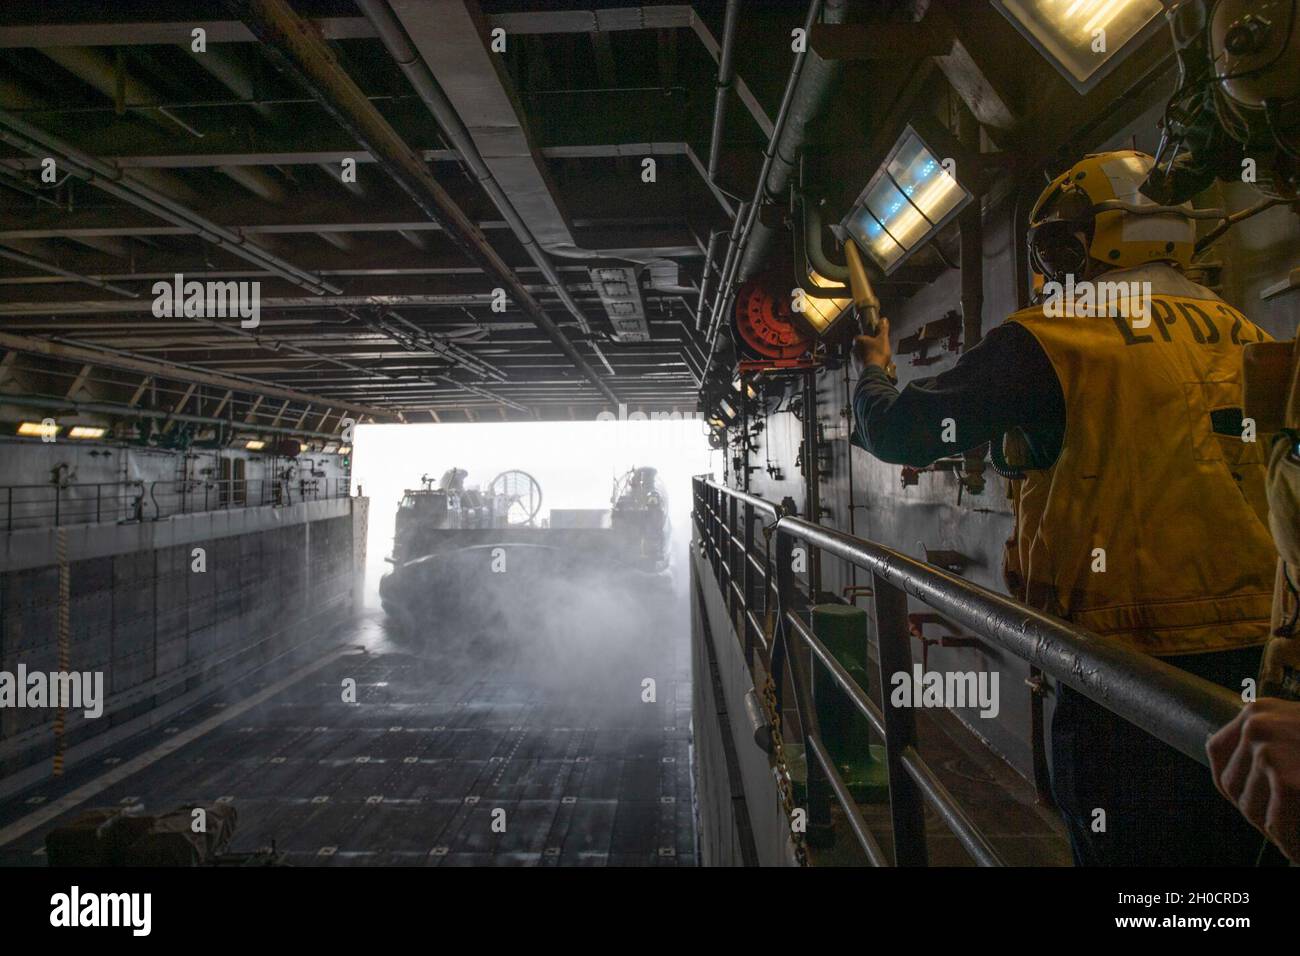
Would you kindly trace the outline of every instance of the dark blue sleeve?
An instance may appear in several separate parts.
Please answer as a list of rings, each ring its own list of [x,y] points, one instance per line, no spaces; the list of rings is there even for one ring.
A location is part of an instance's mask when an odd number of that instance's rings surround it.
[[[868,366],[859,379],[854,396],[854,432],[851,441],[885,462],[922,467],[940,458],[957,454],[999,438],[1008,430],[1019,425],[1051,460],[1056,459],[1064,433],[1065,409],[1059,380],[1045,352],[1031,333],[1018,323],[1007,323],[990,331],[979,344],[963,355],[951,369],[934,376],[910,382],[900,393],[879,366]],[[955,441],[943,441],[947,429]]]

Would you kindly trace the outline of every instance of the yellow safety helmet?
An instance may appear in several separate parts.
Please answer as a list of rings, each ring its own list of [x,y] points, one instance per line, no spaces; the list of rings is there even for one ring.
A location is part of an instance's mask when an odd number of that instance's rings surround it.
[[[1059,282],[1067,273],[1081,278],[1092,259],[1109,268],[1127,268],[1151,262],[1168,262],[1186,270],[1191,263],[1196,238],[1190,203],[1177,207],[1161,207],[1139,192],[1155,162],[1151,156],[1132,149],[1088,155],[1051,182],[1039,197],[1031,213],[1028,237],[1031,262],[1036,271]]]

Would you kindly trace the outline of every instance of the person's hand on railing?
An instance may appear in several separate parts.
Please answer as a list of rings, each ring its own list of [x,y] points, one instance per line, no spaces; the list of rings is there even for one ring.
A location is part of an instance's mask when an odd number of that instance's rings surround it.
[[[1239,809],[1245,818],[1277,845],[1292,862],[1300,864],[1300,702],[1271,698],[1264,698],[1246,705],[1235,718],[1207,740],[1206,749],[1214,782],[1222,794]]]

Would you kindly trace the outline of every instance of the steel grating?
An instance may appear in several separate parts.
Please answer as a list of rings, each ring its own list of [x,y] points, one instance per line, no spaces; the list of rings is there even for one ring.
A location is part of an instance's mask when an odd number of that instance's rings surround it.
[[[240,817],[232,852],[249,852],[273,843],[295,865],[695,865],[691,786],[689,673],[677,638],[578,668],[573,680],[538,680],[536,661],[514,654],[447,665],[424,648],[394,645],[374,620],[363,623],[349,640],[368,649],[345,654],[273,696],[1,847],[0,865],[44,865],[44,835],[90,806],[137,805],[150,814],[195,801],[233,801]],[[235,691],[72,768],[62,782],[46,782],[0,805],[0,830],[239,701]],[[657,674],[657,702],[640,701],[641,674]],[[598,671],[603,689],[622,686],[634,693],[576,693]],[[345,678],[355,679],[359,704],[343,704],[340,689]],[[505,833],[493,832],[496,810],[505,810]],[[265,685],[287,676],[266,674]]]

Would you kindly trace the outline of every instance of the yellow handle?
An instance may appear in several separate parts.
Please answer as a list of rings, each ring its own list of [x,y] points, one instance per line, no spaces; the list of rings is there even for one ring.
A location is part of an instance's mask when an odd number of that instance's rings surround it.
[[[878,333],[880,314],[879,301],[875,294],[866,271],[865,265],[854,241],[850,239],[845,242],[845,254],[849,270],[849,281],[854,303],[865,323],[864,333],[873,335]]]
[[[849,270],[849,282],[854,304],[857,310],[862,334],[876,336],[880,330],[880,305],[873,289],[860,253],[855,243],[851,238],[844,243],[845,255]],[[897,382],[896,368],[892,360],[885,370],[892,382]]]

